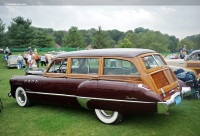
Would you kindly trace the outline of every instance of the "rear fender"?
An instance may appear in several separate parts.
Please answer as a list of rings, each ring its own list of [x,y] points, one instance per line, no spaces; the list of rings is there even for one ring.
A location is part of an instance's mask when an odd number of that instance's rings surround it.
[[[78,88],[76,94],[78,103],[84,108],[89,109],[90,109],[88,105],[88,102],[92,100],[93,99],[97,99],[97,81],[95,80],[87,80],[83,82],[78,86]]]
[[[162,97],[153,91],[149,89],[146,85],[140,84],[134,84],[132,88],[131,93],[132,94],[134,98],[136,98],[141,101],[152,102],[162,102],[164,101]]]

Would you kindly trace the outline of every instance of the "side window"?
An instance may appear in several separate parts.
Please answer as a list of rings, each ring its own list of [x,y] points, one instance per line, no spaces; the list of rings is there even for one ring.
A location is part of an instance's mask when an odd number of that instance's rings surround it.
[[[99,59],[97,58],[74,58],[72,59],[71,74],[98,74],[99,64]]]
[[[139,73],[135,66],[132,62],[125,60],[118,59],[114,59],[108,58],[110,59],[104,59],[104,70],[103,74],[106,75],[139,75]]]
[[[67,63],[67,59],[56,59],[58,60],[54,60],[49,69],[47,72],[48,73],[66,73]]]

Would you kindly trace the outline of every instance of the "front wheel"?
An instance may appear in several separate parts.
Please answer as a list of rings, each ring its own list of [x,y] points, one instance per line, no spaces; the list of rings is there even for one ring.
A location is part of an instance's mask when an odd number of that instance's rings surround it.
[[[122,120],[122,116],[119,112],[115,111],[104,110],[96,109],[95,110],[96,115],[100,121],[106,124],[117,124],[121,122]]]
[[[27,96],[25,91],[22,87],[18,87],[16,90],[15,95],[16,100],[19,106],[24,107],[29,107],[30,106],[30,102]]]

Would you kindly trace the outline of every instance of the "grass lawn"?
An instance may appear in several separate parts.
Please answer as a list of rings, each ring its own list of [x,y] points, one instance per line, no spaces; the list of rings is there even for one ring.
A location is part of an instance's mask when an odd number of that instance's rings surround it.
[[[0,54],[0,97],[2,100],[4,108],[0,114],[0,136],[13,136],[17,135],[22,136],[32,135],[37,136],[52,136],[57,136],[61,135],[70,136],[86,136],[90,135],[99,136],[180,136],[200,136],[200,99],[195,98],[185,99],[178,105],[170,108],[169,114],[159,115],[155,114],[147,115],[127,115],[121,123],[117,125],[106,125],[100,122],[93,111],[86,110],[82,108],[66,107],[51,105],[40,104],[36,104],[31,107],[27,108],[22,108],[18,106],[14,98],[11,98],[7,96],[10,89],[9,80],[13,75],[24,75],[23,70],[13,69],[7,69],[6,62],[2,60],[2,54]]]

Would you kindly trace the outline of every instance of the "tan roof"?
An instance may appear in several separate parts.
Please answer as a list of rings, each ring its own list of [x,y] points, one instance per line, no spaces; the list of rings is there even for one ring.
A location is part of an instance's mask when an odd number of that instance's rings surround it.
[[[108,49],[101,49],[87,50],[83,50],[70,52],[64,53],[60,55],[57,56],[57,58],[61,58],[74,57],[78,56],[79,57],[97,57],[106,56],[110,57],[108,56],[121,57],[133,57],[146,53],[152,53],[156,51],[148,49],[131,48],[110,48]]]

